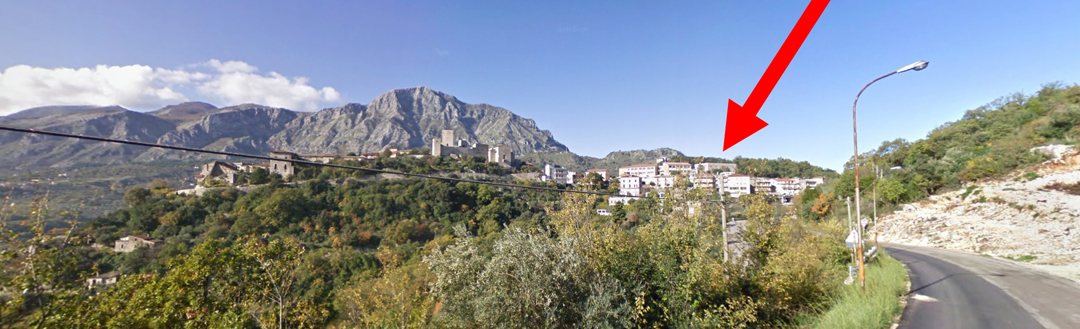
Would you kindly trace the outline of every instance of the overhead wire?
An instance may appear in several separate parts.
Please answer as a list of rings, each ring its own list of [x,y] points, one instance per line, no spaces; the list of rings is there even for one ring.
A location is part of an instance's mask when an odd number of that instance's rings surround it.
[[[474,183],[495,186],[566,193],[574,193],[605,196],[618,196],[614,194],[601,192],[564,189],[549,187],[496,182],[421,174],[402,172],[398,171],[319,162],[300,159],[283,158],[235,152],[207,150],[196,148],[126,140],[59,132],[4,126],[0,126],[0,130],[23,133],[105,142],[191,152],[272,161],[280,161],[292,163],[364,171],[378,173],[456,182]]]

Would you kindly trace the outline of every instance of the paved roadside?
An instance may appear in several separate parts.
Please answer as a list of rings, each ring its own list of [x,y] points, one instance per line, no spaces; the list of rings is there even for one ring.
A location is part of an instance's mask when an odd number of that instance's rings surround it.
[[[885,244],[890,255],[908,265],[912,282],[908,305],[901,320],[900,328],[1080,328],[1080,284],[1072,280],[1045,272],[1025,264],[968,253],[931,248]]]

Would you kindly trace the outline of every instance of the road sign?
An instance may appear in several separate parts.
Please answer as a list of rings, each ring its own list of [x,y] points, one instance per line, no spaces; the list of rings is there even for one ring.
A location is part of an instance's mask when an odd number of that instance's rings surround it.
[[[854,248],[855,247],[857,242],[858,242],[858,231],[853,229],[849,234],[845,240],[846,246],[850,248]]]

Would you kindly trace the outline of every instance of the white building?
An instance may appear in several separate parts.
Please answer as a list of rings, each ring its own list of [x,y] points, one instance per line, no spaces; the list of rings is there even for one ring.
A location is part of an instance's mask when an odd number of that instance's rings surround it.
[[[781,196],[793,196],[799,193],[803,190],[803,185],[801,180],[782,178],[778,178],[776,179],[772,179],[771,182],[774,187],[776,195]]]
[[[686,162],[662,162],[659,167],[659,171],[660,175],[665,176],[670,176],[679,173],[684,174],[688,174],[692,171],[693,167],[690,163]]]
[[[648,179],[643,178],[643,183],[660,189],[669,188],[673,187],[675,182],[676,178],[675,176],[667,175],[663,175],[647,178]]]
[[[690,177],[693,188],[704,189],[713,189],[717,188],[716,176],[712,174],[704,173],[699,173]]]
[[[737,198],[745,194],[749,194],[751,191],[750,187],[751,187],[750,177],[742,174],[731,174],[724,177],[723,186],[725,193],[729,193],[731,197]]]
[[[626,196],[630,196],[639,197],[642,195],[642,178],[635,176],[625,176],[619,178],[620,190],[620,195]]]
[[[573,185],[574,185],[580,182],[583,177],[583,175],[581,175],[574,171],[567,171],[566,180],[566,184]]]
[[[694,169],[699,173],[712,173],[715,171],[726,172],[730,172],[734,173],[737,169],[737,165],[733,163],[699,163],[694,165]]]
[[[488,162],[492,162],[499,163],[500,165],[509,166],[513,164],[514,158],[514,154],[512,150],[509,146],[503,145],[489,147],[487,154]]]
[[[115,271],[104,273],[86,279],[88,289],[91,289],[96,286],[105,286],[114,284],[118,282],[118,278],[120,277],[120,273]]]
[[[633,165],[619,168],[619,173],[620,177],[627,176],[635,176],[644,178],[657,176],[658,171],[658,166],[655,164],[637,164]]]
[[[803,183],[806,187],[811,188],[815,188],[819,185],[824,184],[824,177],[819,176],[803,180]]]
[[[543,182],[547,182],[551,181],[560,184],[568,184],[569,180],[568,176],[569,172],[567,169],[557,165],[549,164],[545,164],[544,169],[544,173],[541,179]]]
[[[621,203],[625,205],[630,204],[628,203],[632,200],[638,200],[642,198],[638,196],[612,196],[608,198],[608,202],[609,206],[613,206],[616,204]]]

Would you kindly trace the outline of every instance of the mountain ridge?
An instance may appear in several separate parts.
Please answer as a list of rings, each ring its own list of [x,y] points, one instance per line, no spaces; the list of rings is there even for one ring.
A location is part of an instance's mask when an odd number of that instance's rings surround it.
[[[0,122],[10,126],[75,133],[214,150],[261,154],[277,149],[306,153],[325,153],[372,152],[388,147],[405,148],[430,147],[431,139],[440,137],[443,129],[454,130],[457,138],[492,145],[509,145],[517,154],[570,151],[565,145],[556,141],[550,131],[540,129],[533,120],[519,116],[504,108],[482,103],[472,104],[463,102],[453,96],[424,86],[396,89],[383,93],[367,104],[351,103],[314,112],[304,112],[256,104],[242,104],[220,108],[205,102],[185,102],[146,112],[133,111],[119,106],[50,106],[27,109],[0,118]],[[0,158],[0,165],[16,170],[35,167],[64,167],[79,163],[109,164],[130,161],[182,160],[198,159],[200,155],[157,149],[148,150],[129,146],[110,145],[88,141],[65,140],[0,131],[0,150],[16,156]]]

